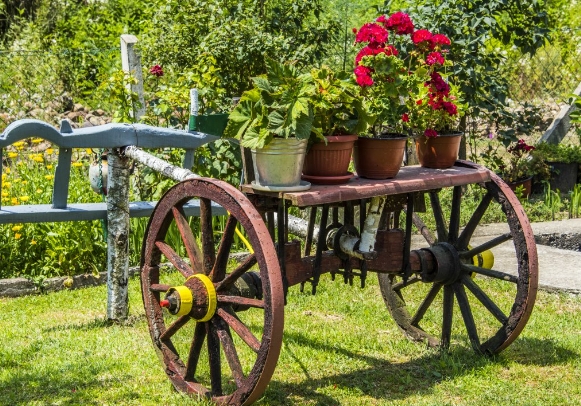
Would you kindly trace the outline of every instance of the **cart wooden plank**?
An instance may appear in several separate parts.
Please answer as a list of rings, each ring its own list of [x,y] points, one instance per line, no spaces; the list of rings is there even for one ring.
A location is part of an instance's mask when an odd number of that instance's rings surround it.
[[[403,194],[420,191],[424,191],[454,186],[485,182],[490,180],[490,172],[483,167],[476,169],[464,167],[460,161],[453,168],[443,169],[433,169],[416,166],[402,167],[396,178],[384,180],[374,180],[355,177],[346,184],[342,185],[313,185],[308,191],[300,192],[280,192],[276,193],[259,191],[252,189],[251,185],[241,185],[242,192],[283,198],[291,202],[293,206],[303,207],[369,198],[374,196]]]

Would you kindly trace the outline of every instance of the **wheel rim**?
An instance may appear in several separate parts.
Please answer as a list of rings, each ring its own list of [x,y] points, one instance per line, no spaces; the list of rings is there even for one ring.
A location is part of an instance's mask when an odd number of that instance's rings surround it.
[[[430,192],[430,204],[435,225],[433,232],[426,231],[423,214],[414,213],[414,227],[421,230],[429,247],[419,250],[447,264],[449,269],[438,271],[438,275],[414,275],[407,279],[401,275],[379,274],[380,286],[385,303],[397,324],[409,338],[419,341],[425,341],[431,346],[449,347],[451,343],[464,340],[477,352],[493,354],[501,351],[516,339],[528,321],[535,301],[538,281],[538,263],[534,236],[529,222],[519,201],[507,185],[494,174],[490,172],[490,181],[480,186],[483,191],[481,199],[464,224],[461,224],[460,202],[462,198],[462,186],[453,187],[451,204],[442,208],[438,192]],[[495,205],[500,205],[509,229],[495,236],[474,237],[474,232],[487,211]],[[515,260],[511,264],[499,263],[489,270],[483,266],[484,262],[490,262],[490,254],[501,249],[515,251]],[[475,164],[465,163],[465,165],[476,168]]]
[[[233,404],[249,404],[263,393],[274,371],[282,343],[284,301],[281,274],[274,246],[262,218],[245,196],[229,184],[219,181],[201,178],[184,181],[170,189],[158,203],[149,221],[142,250],[141,271],[143,301],[153,343],[166,373],[177,390],[213,399],[216,403]],[[246,239],[254,251],[227,272],[228,259],[236,233],[246,232]],[[191,309],[175,315],[163,310],[160,302],[172,299],[175,292],[192,296]],[[200,200],[199,245],[183,211],[183,204],[196,197]],[[213,202],[227,211],[223,234],[217,239],[212,224],[212,206]],[[164,272],[159,270],[163,254],[178,272]],[[179,255],[180,250],[184,252],[186,260]]]

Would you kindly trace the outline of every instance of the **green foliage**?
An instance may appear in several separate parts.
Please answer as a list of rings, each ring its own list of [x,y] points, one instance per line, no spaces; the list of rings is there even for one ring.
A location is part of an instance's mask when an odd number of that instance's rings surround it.
[[[498,124],[499,136],[506,138],[506,144],[516,141],[516,135],[512,130],[512,125],[515,119],[507,109],[508,82],[507,77],[497,74],[498,70],[505,61],[501,48],[515,47],[523,52],[532,54],[545,43],[549,33],[549,20],[543,3],[536,0],[491,0],[466,1],[462,0],[439,0],[437,1],[423,1],[419,3],[404,1],[397,3],[410,8],[410,14],[419,25],[445,34],[451,39],[452,45],[448,58],[454,62],[452,79],[459,87],[470,109],[468,113],[471,117],[486,116],[492,121]],[[392,11],[392,2],[388,0],[385,4],[385,11]]]
[[[171,0],[158,10],[153,19],[153,28],[145,39],[144,55],[148,64],[158,63],[164,66],[175,66],[183,69],[198,65],[202,55],[210,55],[215,59],[228,96],[237,96],[250,87],[249,77],[256,76],[266,71],[265,55],[280,61],[292,61],[301,66],[318,65],[328,51],[328,44],[334,41],[339,32],[338,22],[324,19],[323,3],[318,0],[312,1],[277,0],[268,2],[245,0],[197,0],[186,2]]]
[[[315,68],[310,72],[315,88],[315,93],[311,100],[314,112],[312,132],[321,139],[325,136],[340,134],[357,134],[364,133],[372,122],[372,118],[368,113],[359,94],[359,88],[353,80],[353,75],[342,71],[336,72],[327,66],[323,66],[319,69]]]
[[[106,260],[106,249],[101,222],[4,224],[0,226],[0,278],[22,276],[40,280],[48,277],[97,272],[104,271]],[[26,204],[47,204],[51,202],[54,171],[57,160],[56,149],[41,143],[41,139],[36,138],[26,141],[15,143],[6,156],[9,164],[3,168],[2,181],[2,206]],[[101,201],[101,196],[91,191],[87,177],[89,161],[84,151],[74,150],[68,200],[81,203]]]
[[[569,218],[578,218],[580,214],[581,210],[581,184],[576,184],[573,189],[570,193],[569,199],[570,197],[569,208]]]
[[[549,162],[576,163],[581,163],[581,147],[577,145],[563,144],[562,143],[556,144],[547,143],[543,142],[538,144],[532,154],[540,159]]]
[[[253,78],[254,88],[243,93],[238,104],[231,114],[225,135],[234,138],[240,139],[243,146],[251,149],[264,148],[275,136],[285,138],[309,139],[313,125],[314,115],[311,99],[316,92],[311,74],[300,74],[297,68],[289,64],[281,64],[273,60],[267,59],[267,74]]]

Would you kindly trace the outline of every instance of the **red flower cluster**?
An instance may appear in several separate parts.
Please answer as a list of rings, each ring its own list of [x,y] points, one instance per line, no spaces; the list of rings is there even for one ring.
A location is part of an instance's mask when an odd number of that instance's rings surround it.
[[[440,52],[432,52],[426,56],[426,64],[431,66],[435,64],[444,65],[445,61],[444,57],[442,56]]]
[[[380,25],[373,23],[365,23],[361,28],[356,35],[355,42],[359,43],[362,42],[369,42],[371,47],[378,47],[383,45],[388,41],[389,33],[385,28]]]
[[[386,19],[385,16],[380,16],[376,21],[383,24],[388,30],[395,31],[398,35],[412,34],[414,31],[414,25],[410,17],[406,14],[402,12],[396,12]]]
[[[511,146],[506,150],[510,153],[516,156],[522,156],[522,155],[531,151],[535,149],[535,147],[527,144],[526,143],[524,139],[519,139],[517,143]]]
[[[426,129],[424,132],[424,136],[428,138],[434,138],[438,136],[438,134],[436,130],[430,129]]]
[[[164,73],[162,67],[159,65],[155,65],[150,68],[149,73],[157,77],[159,77],[163,76]]]

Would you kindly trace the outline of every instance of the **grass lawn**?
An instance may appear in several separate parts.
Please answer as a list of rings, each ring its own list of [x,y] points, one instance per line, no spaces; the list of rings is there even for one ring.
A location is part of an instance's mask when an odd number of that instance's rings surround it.
[[[581,405],[581,297],[539,292],[536,307],[524,332],[507,350],[493,358],[477,355],[465,346],[455,346],[446,354],[406,340],[395,325],[383,304],[374,275],[370,275],[366,289],[346,286],[338,279],[333,282],[324,276],[316,297],[292,287],[285,312],[285,335],[281,354],[272,382],[258,405]],[[0,315],[0,405],[202,405],[207,403],[188,398],[174,391],[165,375],[151,343],[142,305],[138,278],[130,281],[130,318],[124,325],[105,322],[106,286],[46,295],[0,300],[3,310]]]

